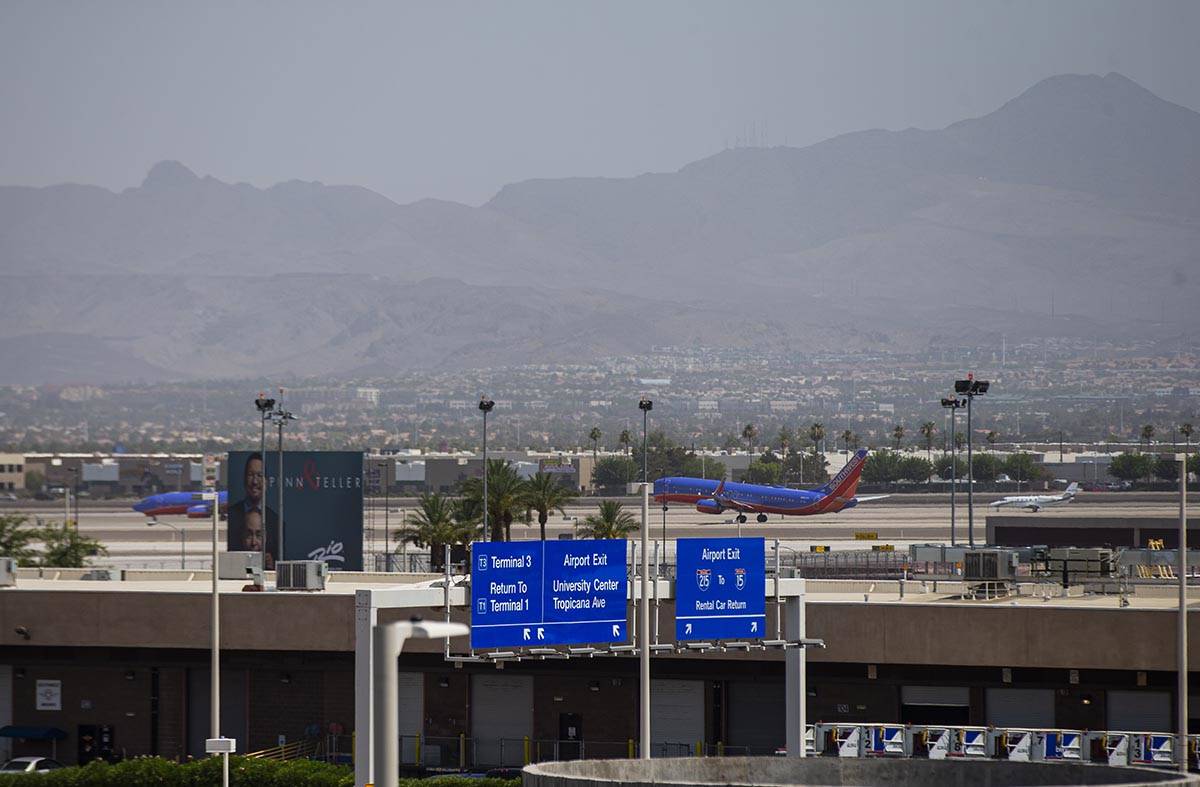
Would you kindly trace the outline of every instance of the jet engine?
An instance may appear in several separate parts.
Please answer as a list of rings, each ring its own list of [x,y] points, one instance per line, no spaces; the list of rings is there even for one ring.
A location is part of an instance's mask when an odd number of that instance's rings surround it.
[[[721,514],[724,510],[723,506],[715,500],[709,499],[696,501],[696,510],[701,513],[710,514]]]

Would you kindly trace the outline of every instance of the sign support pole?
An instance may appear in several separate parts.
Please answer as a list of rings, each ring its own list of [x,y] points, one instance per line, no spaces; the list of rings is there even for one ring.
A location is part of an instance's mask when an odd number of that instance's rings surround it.
[[[806,711],[807,690],[806,681],[806,648],[802,646],[785,650],[786,734],[785,744],[788,757],[806,757],[806,744],[805,740],[807,724]],[[806,638],[806,623],[805,596],[802,588],[800,595],[788,598],[785,605],[787,638],[791,640],[801,640]]]
[[[1178,762],[1179,770],[1185,774],[1188,772],[1188,697],[1187,586],[1188,561],[1187,554],[1187,454],[1183,452],[1180,457],[1179,519],[1178,551],[1179,599],[1177,642],[1177,702]]]
[[[641,759],[649,760],[651,755],[650,712],[651,687],[650,682],[650,648],[649,603],[648,582],[649,578],[648,541],[649,515],[649,486],[645,481],[642,485],[642,500],[640,566],[639,630],[640,718],[639,738]]]

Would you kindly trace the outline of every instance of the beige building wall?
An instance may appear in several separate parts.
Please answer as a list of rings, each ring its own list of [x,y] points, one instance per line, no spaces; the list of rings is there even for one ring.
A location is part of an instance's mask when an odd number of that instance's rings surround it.
[[[0,454],[0,492],[13,492],[25,489],[24,475],[26,470],[24,456],[20,454]]]

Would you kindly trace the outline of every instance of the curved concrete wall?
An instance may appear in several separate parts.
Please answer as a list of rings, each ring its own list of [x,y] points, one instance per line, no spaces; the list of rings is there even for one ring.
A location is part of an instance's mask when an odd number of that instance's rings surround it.
[[[545,763],[524,768],[523,787],[602,787],[617,783],[647,787],[658,784],[701,785],[817,785],[824,787],[964,787],[969,784],[984,787],[1033,787],[1037,785],[1121,785],[1128,787],[1175,785],[1200,785],[1200,777],[1147,768],[1119,767],[1073,763],[1023,763],[1003,761],[941,761],[904,759],[772,758],[729,757],[640,760],[606,760]]]

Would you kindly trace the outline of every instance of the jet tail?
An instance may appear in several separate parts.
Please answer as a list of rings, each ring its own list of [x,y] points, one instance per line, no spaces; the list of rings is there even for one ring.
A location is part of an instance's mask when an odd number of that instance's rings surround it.
[[[1068,497],[1073,496],[1078,493],[1080,488],[1078,482],[1071,482],[1063,494]]]
[[[841,499],[848,500],[854,497],[868,453],[867,449],[859,449],[833,479],[818,490],[825,496],[833,495]]]

